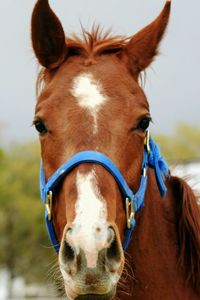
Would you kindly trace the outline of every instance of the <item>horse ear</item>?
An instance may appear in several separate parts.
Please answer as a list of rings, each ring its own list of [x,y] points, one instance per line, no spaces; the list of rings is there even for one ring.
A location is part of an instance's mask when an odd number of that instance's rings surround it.
[[[35,54],[40,64],[45,67],[51,69],[55,68],[62,64],[66,57],[67,53],[67,47],[65,41],[65,36],[64,31],[60,22],[57,17],[51,9],[49,5],[48,0],[38,0],[34,8],[32,15],[31,27],[32,43]]]
[[[157,53],[158,46],[163,36],[167,26],[169,18],[170,13],[171,1],[167,0],[167,1],[162,11],[158,17],[150,24],[133,36],[127,45],[125,50],[126,54],[126,59],[128,66],[135,77],[138,78],[139,73],[148,67]],[[128,62],[127,60],[128,57]]]

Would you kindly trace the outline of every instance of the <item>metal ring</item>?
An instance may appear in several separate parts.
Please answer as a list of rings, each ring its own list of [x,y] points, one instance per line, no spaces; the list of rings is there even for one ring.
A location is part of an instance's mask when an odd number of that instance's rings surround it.
[[[151,150],[150,147],[150,133],[148,129],[146,132],[146,134],[144,144],[146,147],[146,149],[147,151],[149,155]]]
[[[131,227],[131,220],[134,219],[135,214],[134,210],[133,203],[129,198],[126,198],[126,212],[127,224],[127,228],[130,229]]]
[[[48,217],[48,220],[51,221],[52,217],[52,201],[53,195],[52,191],[49,191],[46,198],[46,202],[45,205]]]

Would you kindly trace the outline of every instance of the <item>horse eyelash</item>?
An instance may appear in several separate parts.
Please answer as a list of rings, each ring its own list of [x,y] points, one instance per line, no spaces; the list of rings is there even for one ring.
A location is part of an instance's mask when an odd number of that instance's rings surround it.
[[[143,116],[136,121],[135,125],[131,128],[131,132],[132,132],[138,129],[138,125],[142,119],[146,118],[150,120],[149,121],[150,123],[154,123],[152,117],[149,115],[145,115]]]

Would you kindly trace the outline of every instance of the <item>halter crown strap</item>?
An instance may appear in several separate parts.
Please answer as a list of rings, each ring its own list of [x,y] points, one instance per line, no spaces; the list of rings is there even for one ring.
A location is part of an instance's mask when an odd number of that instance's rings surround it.
[[[42,200],[46,207],[45,218],[48,233],[57,254],[59,250],[59,246],[51,218],[52,193],[64,177],[77,166],[84,163],[93,163],[98,164],[105,168],[115,179],[118,185],[125,203],[127,216],[127,227],[125,231],[125,237],[123,245],[123,249],[126,250],[129,244],[131,238],[131,234],[135,226],[134,212],[135,213],[144,206],[144,201],[147,184],[147,169],[149,165],[154,169],[158,186],[162,197],[165,195],[167,190],[164,182],[165,178],[169,173],[167,165],[161,155],[158,147],[151,138],[150,141],[150,154],[145,147],[144,149],[142,166],[142,174],[138,191],[134,194],[127,184],[123,176],[115,164],[104,154],[96,151],[83,151],[76,154],[66,162],[50,177],[46,184],[44,172],[43,163],[41,163],[40,178],[40,188]]]

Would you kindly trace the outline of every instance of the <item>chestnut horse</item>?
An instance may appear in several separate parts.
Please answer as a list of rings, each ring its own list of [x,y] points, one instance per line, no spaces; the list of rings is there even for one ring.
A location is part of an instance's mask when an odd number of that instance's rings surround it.
[[[142,89],[139,84],[139,76],[150,64],[157,53],[158,47],[168,23],[170,12],[170,1],[168,0],[159,16],[149,25],[130,38],[105,34],[97,27],[90,33],[83,30],[82,38],[75,36],[66,38],[60,21],[51,9],[47,0],[37,0],[32,17],[32,43],[35,54],[42,67],[38,82],[42,84],[36,106],[34,124],[40,136],[42,161],[41,174],[41,195],[46,208],[45,216],[48,231],[54,247],[58,254],[59,266],[67,299],[110,299],[161,300],[186,299],[191,300],[200,299],[200,213],[196,197],[187,183],[176,177],[170,176],[167,166],[152,138],[148,138],[148,127],[151,120],[149,105]]]

